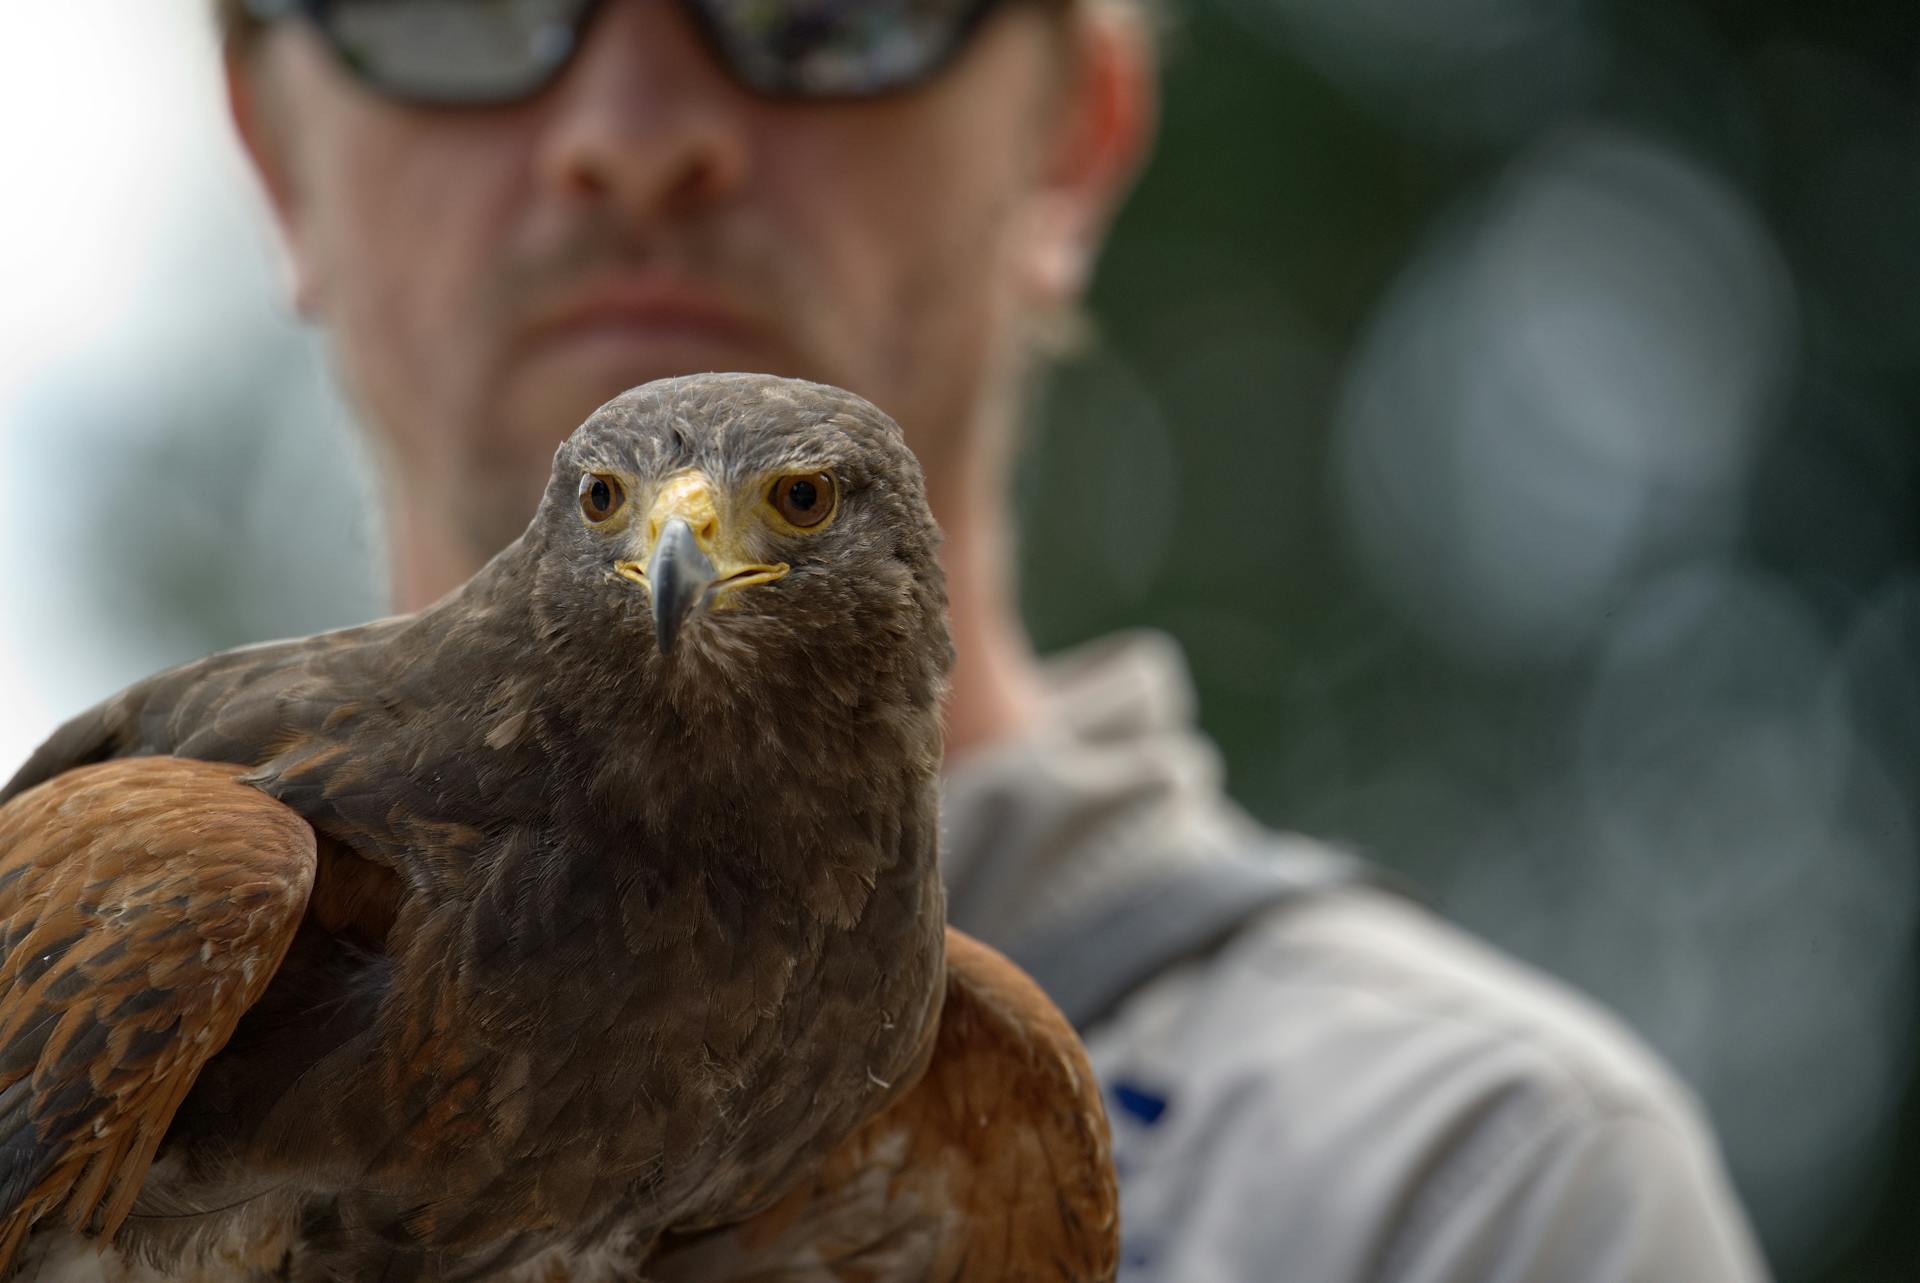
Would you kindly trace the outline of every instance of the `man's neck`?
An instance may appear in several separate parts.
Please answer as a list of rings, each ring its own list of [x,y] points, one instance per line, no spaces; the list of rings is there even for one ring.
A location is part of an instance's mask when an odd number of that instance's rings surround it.
[[[394,501],[393,494],[407,494],[405,485],[390,486],[385,512],[393,597],[396,609],[412,613],[429,605],[476,573],[490,554],[478,552],[456,534],[453,520],[437,520],[424,505]]]
[[[943,558],[950,600],[950,620],[956,657],[947,709],[946,746],[949,762],[975,749],[1018,734],[1037,716],[1043,693],[1039,665],[1018,612],[1011,543],[1012,526],[996,493],[990,501],[960,501],[945,503],[938,493],[930,497],[943,529]]]

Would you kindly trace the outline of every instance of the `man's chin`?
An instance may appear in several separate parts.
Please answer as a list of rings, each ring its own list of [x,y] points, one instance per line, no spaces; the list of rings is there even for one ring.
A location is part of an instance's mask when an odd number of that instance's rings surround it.
[[[532,395],[531,400],[543,409],[572,416],[563,418],[569,429],[606,400],[630,388],[662,378],[718,371],[756,372],[796,377],[818,377],[787,355],[767,345],[728,340],[697,332],[636,336],[613,332],[584,335],[535,353],[518,373],[520,382]]]

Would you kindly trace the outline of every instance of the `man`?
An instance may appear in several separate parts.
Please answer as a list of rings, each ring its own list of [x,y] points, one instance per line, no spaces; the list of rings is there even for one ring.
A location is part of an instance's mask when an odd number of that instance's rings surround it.
[[[600,401],[627,386],[684,370],[755,369],[839,383],[874,400],[905,425],[944,530],[958,660],[949,715],[948,878],[955,921],[1025,960],[1079,1020],[1108,1090],[1124,1187],[1127,1278],[1178,1280],[1740,1280],[1765,1272],[1691,1102],[1629,1037],[1569,995],[1477,946],[1307,843],[1259,833],[1223,796],[1213,751],[1195,732],[1179,660],[1165,641],[1125,639],[1043,667],[1020,626],[1010,577],[1008,478],[1016,412],[1039,330],[1080,296],[1107,222],[1147,149],[1153,114],[1152,47],[1140,10],[1099,0],[926,0],[922,3],[704,0],[221,0],[233,114],[285,233],[301,308],[330,329],[340,373],[382,448],[397,604],[413,609],[462,580],[525,523],[557,439]]]

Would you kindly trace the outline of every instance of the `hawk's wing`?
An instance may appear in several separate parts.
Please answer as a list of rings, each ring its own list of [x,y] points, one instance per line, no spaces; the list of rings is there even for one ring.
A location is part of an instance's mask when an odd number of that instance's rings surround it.
[[[949,927],[947,993],[933,1058],[918,1084],[833,1152],[819,1171],[768,1211],[745,1223],[669,1242],[646,1266],[647,1277],[665,1283],[1082,1283],[1113,1279],[1118,1264],[1118,1201],[1106,1119],[1085,1052],[1068,1024],[1032,981],[998,954]]]
[[[0,804],[77,766],[119,757],[162,753],[213,761],[254,764],[278,745],[311,689],[324,686],[328,666],[356,640],[380,627],[372,625],[337,633],[222,652],[149,676],[69,720],[44,741],[0,790]]]
[[[399,617],[307,637],[226,651],[150,676],[75,717],[55,731],[0,789],[0,805],[78,766],[114,759],[161,754],[247,766],[247,781],[299,813],[321,836],[363,860],[389,868],[415,889],[437,877],[461,878],[483,833],[445,818],[475,812],[483,799],[510,813],[536,814],[545,800],[548,776],[527,767],[541,752],[537,745],[459,752],[448,734],[449,710],[489,699],[505,713],[537,694],[538,682],[514,678],[475,692],[473,664],[434,662],[441,648],[466,644],[465,634],[423,631],[411,617]]]
[[[292,810],[238,781],[241,767],[165,758],[131,758],[67,771],[0,806],[0,1163],[0,1276],[4,1274],[35,1221],[60,1211],[72,1227],[111,1236],[126,1216],[172,1117],[206,1061],[224,1046],[241,1016],[268,986],[302,918],[316,870],[316,835]]]

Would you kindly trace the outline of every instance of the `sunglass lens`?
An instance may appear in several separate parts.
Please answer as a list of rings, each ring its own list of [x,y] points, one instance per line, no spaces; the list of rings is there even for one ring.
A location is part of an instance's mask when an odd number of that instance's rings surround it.
[[[733,71],[750,87],[765,94],[821,98],[870,96],[915,83],[939,68],[955,51],[983,7],[982,0],[692,0]]]
[[[385,90],[417,101],[456,104],[506,101],[536,91],[556,74],[572,53],[581,16],[592,0],[333,0],[323,9],[323,22],[332,45],[357,74]]]

